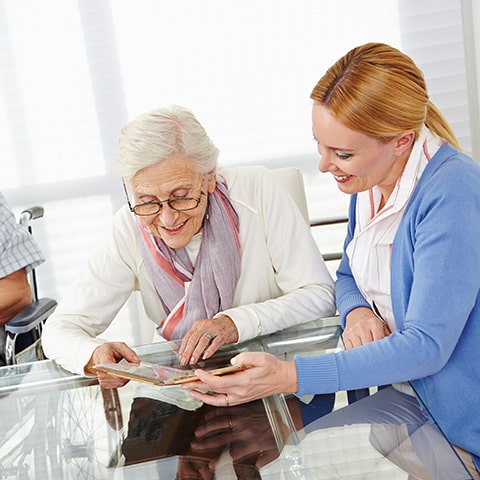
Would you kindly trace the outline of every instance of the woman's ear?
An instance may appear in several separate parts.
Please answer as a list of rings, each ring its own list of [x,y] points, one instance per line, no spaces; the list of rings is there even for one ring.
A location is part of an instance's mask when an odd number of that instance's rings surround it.
[[[212,193],[215,191],[216,185],[216,175],[215,173],[211,173],[210,175],[209,173],[208,180],[207,189],[208,193]]]
[[[408,131],[403,133],[402,133],[397,136],[395,142],[395,156],[399,156],[403,155],[406,151],[410,149],[415,141],[415,131]]]

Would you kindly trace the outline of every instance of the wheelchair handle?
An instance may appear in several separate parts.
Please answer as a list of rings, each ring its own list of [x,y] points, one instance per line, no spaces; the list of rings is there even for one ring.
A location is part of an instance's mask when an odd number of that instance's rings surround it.
[[[44,208],[41,206],[33,206],[29,208],[22,211],[20,216],[19,223],[22,225],[28,225],[29,221],[33,219],[37,219],[43,217],[44,212]]]

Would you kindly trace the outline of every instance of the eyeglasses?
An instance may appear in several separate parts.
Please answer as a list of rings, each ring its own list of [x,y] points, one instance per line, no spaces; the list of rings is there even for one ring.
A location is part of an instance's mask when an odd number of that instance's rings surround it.
[[[188,211],[197,208],[202,199],[203,196],[205,196],[205,192],[201,191],[199,197],[195,198],[186,197],[169,199],[160,201],[154,201],[132,206],[128,194],[125,182],[122,180],[124,190],[126,195],[127,201],[130,211],[139,216],[146,216],[158,214],[163,208],[164,204],[168,204],[170,208],[176,211]]]

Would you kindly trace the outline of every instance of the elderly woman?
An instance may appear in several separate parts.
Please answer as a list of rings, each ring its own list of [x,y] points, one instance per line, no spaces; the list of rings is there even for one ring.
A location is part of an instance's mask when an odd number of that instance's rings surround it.
[[[110,237],[94,252],[87,269],[66,294],[45,326],[42,340],[45,354],[73,372],[91,373],[90,365],[119,362],[122,358],[134,362],[138,361],[132,349],[122,342],[107,342],[97,338],[109,325],[134,290],[139,290],[147,316],[155,325],[155,334],[167,339],[182,340],[178,354],[181,364],[196,363],[201,357],[207,358],[223,345],[241,341],[334,313],[333,281],[303,217],[289,194],[269,171],[264,167],[217,168],[218,151],[201,125],[189,110],[176,106],[145,113],[123,128],[119,140],[116,167],[124,182],[127,204],[116,213]],[[98,373],[101,384],[108,387],[120,386],[124,380]]]

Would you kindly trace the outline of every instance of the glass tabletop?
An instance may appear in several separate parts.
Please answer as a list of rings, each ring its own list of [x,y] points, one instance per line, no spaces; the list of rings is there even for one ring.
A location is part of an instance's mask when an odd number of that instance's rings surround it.
[[[94,379],[70,374],[49,360],[0,369],[0,410],[2,418],[0,436],[0,479],[128,479],[132,478],[191,479],[330,479],[345,478],[372,479],[445,478],[450,480],[471,478],[440,431],[421,412],[415,398],[388,387],[350,405],[345,392],[303,397],[277,395],[239,406],[216,408],[201,404],[178,386],[158,387],[131,381],[121,389],[101,389]],[[268,351],[283,359],[291,359],[296,354],[319,354],[342,349],[338,318],[333,317],[294,327],[232,347],[231,351],[258,350]],[[166,364],[175,360],[176,345],[173,341],[135,347],[141,359]]]

